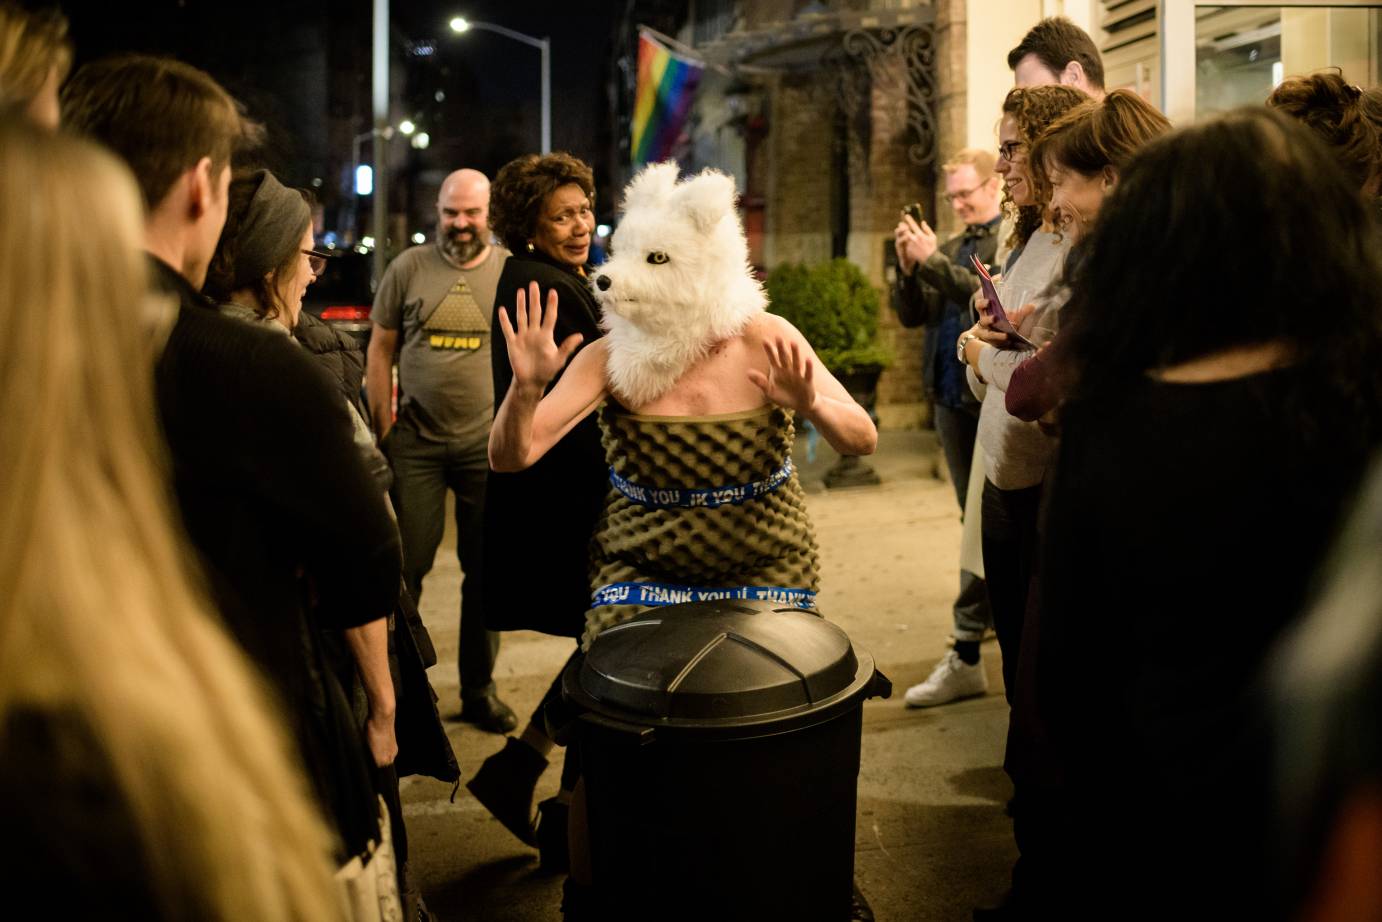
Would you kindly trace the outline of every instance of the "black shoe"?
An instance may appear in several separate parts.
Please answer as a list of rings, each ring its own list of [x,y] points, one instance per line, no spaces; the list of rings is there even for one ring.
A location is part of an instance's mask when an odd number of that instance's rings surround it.
[[[462,700],[460,720],[474,724],[482,730],[498,734],[506,734],[517,728],[518,720],[514,712],[495,695],[491,694],[480,698]]]
[[[542,801],[538,806],[538,818],[536,828],[536,842],[540,855],[540,867],[545,873],[564,874],[569,872],[569,853],[568,828],[569,806],[554,798]]]
[[[507,829],[523,842],[531,846],[538,845],[534,827],[532,803],[536,784],[548,764],[546,759],[530,746],[516,738],[511,737],[506,740],[505,747],[487,759],[466,786],[480,803]]]

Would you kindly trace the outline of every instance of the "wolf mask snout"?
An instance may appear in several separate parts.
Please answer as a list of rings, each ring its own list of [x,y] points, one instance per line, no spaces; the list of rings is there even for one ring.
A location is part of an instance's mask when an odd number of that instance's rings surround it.
[[[595,282],[598,289],[602,291],[606,291],[611,287],[612,281],[610,277],[604,274],[596,275]]]

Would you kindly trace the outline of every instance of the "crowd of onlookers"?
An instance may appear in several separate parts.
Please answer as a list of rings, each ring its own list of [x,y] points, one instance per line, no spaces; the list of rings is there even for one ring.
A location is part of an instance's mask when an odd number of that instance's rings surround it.
[[[1376,581],[1378,504],[1357,501],[1382,433],[1382,284],[1377,221],[1382,169],[1382,92],[1351,85],[1337,70],[1286,78],[1262,107],[1240,109],[1175,130],[1157,110],[1128,89],[1105,92],[1098,50],[1087,34],[1063,19],[1041,21],[1008,57],[1017,82],[1002,104],[997,156],[966,150],[945,165],[947,198],[967,227],[948,243],[905,214],[894,232],[899,267],[894,303],[904,324],[928,326],[926,378],[952,480],[982,553],[965,557],[952,651],[905,698],[912,707],[931,707],[987,690],[978,646],[987,622],[996,633],[1011,716],[1005,763],[1016,792],[1010,805],[1020,855],[1006,902],[975,917],[1204,918],[1375,918],[1379,885],[1355,863],[1377,867],[1377,735],[1366,702],[1376,693],[1382,602]],[[1308,619],[1328,550],[1353,507],[1363,510],[1342,553],[1349,562]],[[995,206],[1001,179],[1008,222]]]
[[[174,60],[132,55],[94,61],[73,72],[63,18],[0,7],[0,179],[6,243],[0,256],[1,319],[12,347],[0,364],[9,401],[0,460],[4,528],[0,711],[0,807],[9,837],[6,880],[58,900],[66,917],[266,919],[401,917],[409,888],[397,772],[458,776],[412,636],[396,527],[356,413],[360,380],[341,367],[335,334],[302,320],[302,296],[316,268],[308,203],[263,171],[232,176],[232,162],[250,151],[262,133],[209,75]]]
[[[502,341],[489,348],[497,291],[559,289],[563,308],[554,339],[601,334],[585,271],[593,229],[591,169],[568,155],[519,158],[490,182],[463,169],[441,187],[439,241],[404,252],[381,282],[367,367],[353,343],[302,309],[304,293],[331,255],[315,248],[309,197],[253,165],[262,130],[208,74],[175,60],[128,54],[72,68],[64,19],[0,4],[0,386],[0,821],[10,841],[4,879],[60,899],[60,916],[244,920],[425,917],[409,868],[398,776],[460,777],[425,670],[436,658],[415,606],[441,536],[446,490],[455,492],[462,570],[461,717],[499,734],[518,727],[492,685],[498,626],[577,636],[590,598],[585,547],[608,476],[597,423],[584,420],[539,465],[512,475],[487,470],[488,422],[511,377]],[[1000,105],[997,152],[963,150],[944,165],[945,196],[965,228],[948,242],[910,214],[896,227],[896,307],[904,324],[927,327],[924,378],[967,530],[952,650],[905,700],[926,708],[987,690],[979,643],[994,629],[1011,716],[1006,757],[1019,859],[1000,918],[1364,918],[1382,912],[1382,769],[1376,716],[1382,672],[1382,478],[1366,476],[1382,435],[1382,90],[1357,87],[1335,70],[1285,79],[1266,102],[1177,129],[1135,92],[1105,89],[1098,48],[1068,20],[1036,26],[1008,58],[1017,84]],[[569,758],[559,793],[533,817],[533,793],[567,718],[557,681],[530,720],[469,784],[481,802],[552,867],[587,875],[571,798],[579,767]],[[527,546],[523,524],[556,508],[549,544],[544,605],[504,605]],[[410,382],[394,419],[393,363]]]

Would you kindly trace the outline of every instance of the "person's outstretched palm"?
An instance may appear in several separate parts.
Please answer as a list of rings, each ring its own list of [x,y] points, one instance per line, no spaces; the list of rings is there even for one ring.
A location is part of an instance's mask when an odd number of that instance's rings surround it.
[[[767,375],[755,368],[748,371],[749,380],[762,390],[766,397],[773,402],[801,414],[809,412],[815,404],[816,392],[814,381],[813,361],[809,356],[804,356],[796,343],[787,344],[781,337],[762,344],[768,359],[769,367]]]
[[[559,345],[555,342],[554,335],[559,296],[554,288],[548,292],[546,311],[542,308],[539,285],[532,281],[527,293],[520,289],[516,294],[515,321],[511,323],[506,309],[501,307],[498,313],[501,330],[505,338],[515,386],[540,391],[562,370],[583,339],[580,333],[570,335]]]

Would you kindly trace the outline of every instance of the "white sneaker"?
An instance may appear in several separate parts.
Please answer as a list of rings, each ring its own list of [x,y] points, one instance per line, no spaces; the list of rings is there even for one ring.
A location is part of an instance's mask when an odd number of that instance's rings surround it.
[[[988,689],[988,680],[981,661],[973,665],[965,664],[952,649],[936,666],[925,681],[908,689],[905,694],[906,705],[910,707],[927,707],[945,704],[963,698],[984,695]]]

